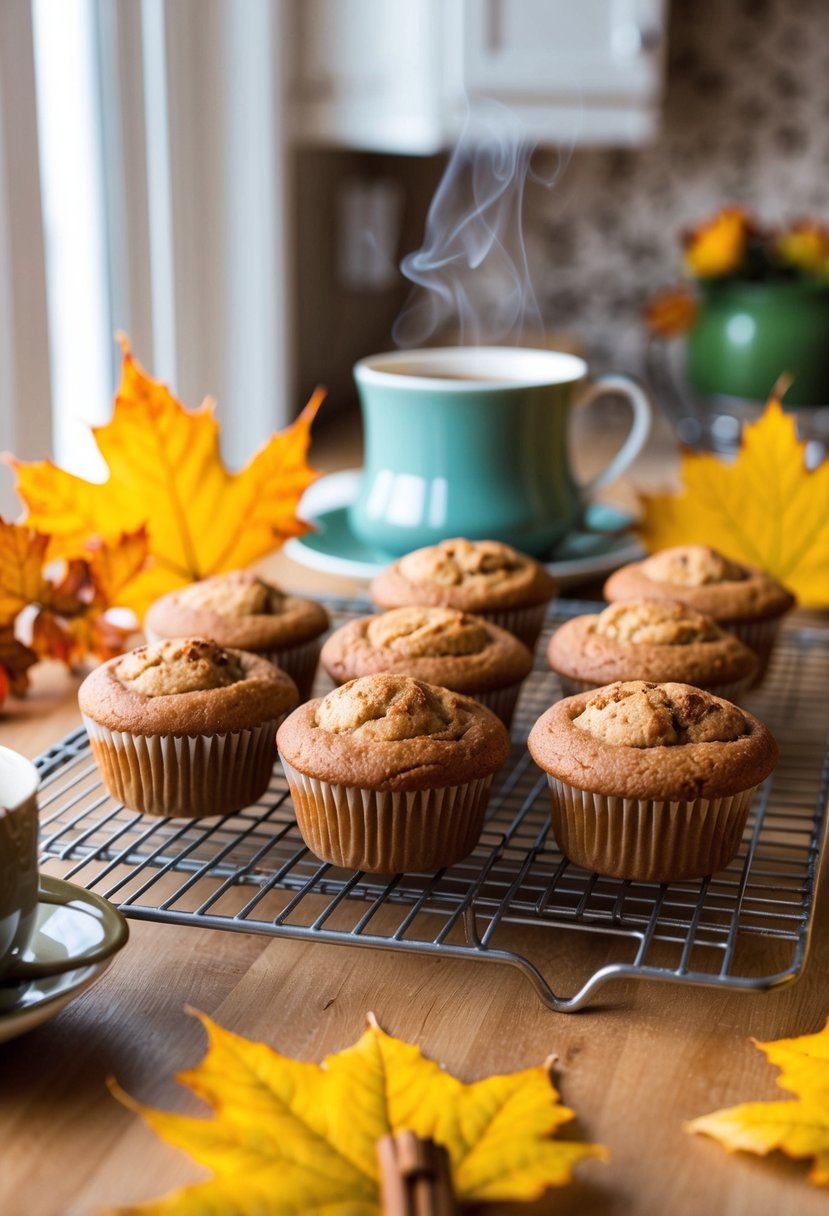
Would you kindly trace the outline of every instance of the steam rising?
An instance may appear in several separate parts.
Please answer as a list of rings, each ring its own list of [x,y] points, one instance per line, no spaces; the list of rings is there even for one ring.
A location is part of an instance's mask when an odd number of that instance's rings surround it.
[[[570,156],[559,156],[550,178],[541,178],[530,165],[539,139],[510,109],[488,99],[471,105],[463,133],[430,205],[422,248],[403,258],[400,270],[414,285],[410,298],[393,327],[393,338],[400,347],[416,347],[428,341],[436,331],[452,326],[461,345],[520,340],[525,327],[543,333],[543,325],[527,262],[522,223],[525,189],[528,179],[549,188],[558,180]]]

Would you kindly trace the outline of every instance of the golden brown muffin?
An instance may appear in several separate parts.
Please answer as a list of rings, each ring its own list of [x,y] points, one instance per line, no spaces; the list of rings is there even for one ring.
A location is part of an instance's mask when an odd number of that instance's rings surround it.
[[[285,670],[296,683],[303,701],[309,696],[318,660],[322,637],[329,625],[328,614],[322,606],[313,601],[288,594],[249,571],[239,570],[208,578],[167,594],[153,604],[147,613],[145,627],[149,640],[198,636],[210,638],[222,645],[260,654]]]
[[[277,743],[304,841],[322,859],[347,868],[384,872],[432,870],[452,864],[471,851],[479,837],[492,778],[509,756],[509,735],[495,715],[472,699],[403,675],[383,674],[358,678],[299,708],[279,728]]]
[[[732,634],[719,627],[711,618],[675,601],[652,599],[618,600],[598,614],[579,616],[564,623],[551,638],[546,655],[551,668],[559,674],[565,693],[571,694],[617,681],[638,679],[657,682],[678,681],[700,687],[732,700],[748,687],[758,668],[757,657]]]
[[[723,869],[737,852],[755,788],[774,769],[779,751],[771,734],[756,717],[720,698],[685,684],[633,681],[615,684],[562,700],[546,712],[531,729],[528,746],[535,761],[547,774],[551,794],[553,830],[564,855],[580,866],[609,876],[652,882],[665,882],[698,877]]]
[[[298,701],[297,688],[289,676],[262,657],[241,651],[226,649],[204,638],[170,640],[142,647],[98,667],[80,685],[78,700],[95,759],[109,793],[129,808],[146,814],[187,817],[228,814],[254,802],[267,788],[275,757],[274,737],[277,723]]]
[[[385,672],[403,674],[474,697],[496,713],[509,728],[522,683],[531,670],[533,661],[530,651],[510,633],[481,618],[455,609],[413,605],[349,622],[329,637],[322,649],[321,664],[335,682],[341,684],[358,677]]]
[[[604,587],[604,597],[610,601],[640,597],[678,600],[707,615],[726,628],[757,654],[760,664],[759,679],[767,665],[782,618],[795,604],[795,598],[769,574],[757,568],[731,561],[710,546],[689,545],[666,549],[643,560],[623,567],[610,576]]]
[[[372,599],[380,608],[387,609],[415,604],[453,608],[480,616],[511,632],[532,651],[542,627],[547,605],[556,593],[554,581],[545,568],[533,559],[500,542],[487,540],[477,541],[455,538],[407,554],[380,573],[371,584]]]

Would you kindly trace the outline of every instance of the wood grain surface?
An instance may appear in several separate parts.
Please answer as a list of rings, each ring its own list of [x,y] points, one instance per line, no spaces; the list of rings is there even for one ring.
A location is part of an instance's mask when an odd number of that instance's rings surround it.
[[[575,1015],[557,1015],[544,1008],[526,980],[510,968],[132,921],[130,941],[101,980],[49,1023],[0,1047],[0,1213],[4,1216],[86,1216],[112,1206],[145,1200],[204,1175],[180,1153],[162,1143],[108,1093],[108,1076],[142,1102],[194,1113],[204,1109],[174,1082],[174,1073],[199,1061],[205,1046],[204,1031],[184,1006],[202,1009],[227,1028],[314,1061],[355,1041],[371,1009],[387,1031],[415,1042],[465,1081],[524,1067],[556,1054],[556,1083],[577,1117],[563,1134],[608,1145],[612,1160],[580,1165],[575,1183],[531,1205],[493,1205],[490,1213],[555,1213],[559,1216],[814,1216],[827,1211],[827,1195],[807,1184],[805,1164],[727,1153],[712,1141],[684,1133],[683,1121],[740,1100],[780,1098],[774,1071],[749,1041],[817,1031],[829,1012],[829,905],[825,881],[820,889],[812,955],[800,982],[766,995],[727,994],[709,989],[625,982],[603,989],[602,1003]],[[0,741],[33,757],[78,723],[74,678],[48,663],[37,669],[31,698],[10,703],[0,725]],[[549,932],[545,948],[562,990],[572,990],[581,971],[606,947],[581,934]],[[295,568],[280,556],[267,568],[295,589],[348,594],[353,585]]]

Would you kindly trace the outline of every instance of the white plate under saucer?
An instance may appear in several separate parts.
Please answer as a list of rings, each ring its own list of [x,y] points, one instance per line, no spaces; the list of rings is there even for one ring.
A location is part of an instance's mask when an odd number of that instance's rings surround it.
[[[368,581],[389,564],[390,557],[363,544],[350,530],[347,509],[358,493],[360,469],[349,469],[323,477],[309,487],[299,505],[299,515],[314,525],[315,530],[287,541],[284,547],[285,554],[300,564],[319,571]],[[625,531],[632,522],[631,517],[606,504],[594,503],[587,508],[588,529],[574,531],[564,542],[555,559],[545,564],[561,589],[608,574],[620,566],[645,556],[642,546]]]
[[[96,961],[58,975],[20,982],[0,982],[0,1043],[16,1037],[42,1024],[54,1016],[69,1002],[85,991],[100,978],[128,937],[127,924],[121,913],[100,897],[72,883],[40,873],[40,886],[55,902],[38,904],[35,929],[23,959],[38,961],[65,958],[67,953],[94,956]]]

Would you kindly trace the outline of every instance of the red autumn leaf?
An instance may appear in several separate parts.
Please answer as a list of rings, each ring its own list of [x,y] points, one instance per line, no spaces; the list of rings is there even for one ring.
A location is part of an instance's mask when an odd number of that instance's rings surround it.
[[[43,608],[36,614],[32,626],[32,648],[40,659],[51,658],[56,659],[69,666],[73,665],[77,656],[72,637],[66,628],[64,621],[50,610]]]
[[[0,703],[8,691],[17,696],[23,696],[29,685],[28,671],[37,661],[38,657],[32,649],[21,642],[14,636],[13,625],[0,626],[0,671],[5,687]]]

